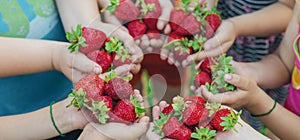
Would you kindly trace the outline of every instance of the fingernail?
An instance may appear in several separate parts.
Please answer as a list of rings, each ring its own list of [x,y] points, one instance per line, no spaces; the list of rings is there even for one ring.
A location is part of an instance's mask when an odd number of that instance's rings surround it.
[[[230,74],[226,74],[225,76],[225,80],[231,80],[232,79],[232,75]]]
[[[205,50],[208,50],[212,47],[210,45],[204,45]]]
[[[95,74],[99,74],[100,72],[100,67],[99,66],[95,66],[94,71]]]

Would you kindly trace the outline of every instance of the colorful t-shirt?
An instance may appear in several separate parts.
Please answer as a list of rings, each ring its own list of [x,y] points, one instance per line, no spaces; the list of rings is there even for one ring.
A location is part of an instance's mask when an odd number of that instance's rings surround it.
[[[227,53],[228,55],[233,56],[234,60],[241,62],[256,62],[275,51],[278,47],[282,38],[282,34],[277,36],[265,37],[256,37],[252,36],[238,37],[232,46]],[[279,0],[219,0],[218,8],[221,12],[222,19],[225,19],[241,15],[248,13],[254,12],[275,3]],[[288,93],[288,85],[283,87],[270,90],[266,90],[266,94],[267,93],[279,103],[283,104],[286,97]],[[257,130],[261,130],[263,125],[257,118],[251,116],[247,110],[243,110],[242,116],[244,120],[248,122],[253,128]]]
[[[295,65],[292,74],[292,80],[290,86],[289,93],[288,95],[285,103],[284,106],[286,108],[292,112],[300,116],[300,108],[299,104],[300,98],[300,57],[299,48],[298,44],[300,39],[300,29],[298,34],[299,34],[295,40],[293,48],[295,56]]]
[[[0,78],[0,116],[24,113],[36,110],[49,105],[51,101],[57,101],[67,97],[67,94],[70,92],[73,85],[61,72],[54,71],[40,73],[34,74]],[[11,37],[25,38],[42,39],[62,41],[66,41],[64,31],[56,7],[54,0],[0,0],[0,36]]]

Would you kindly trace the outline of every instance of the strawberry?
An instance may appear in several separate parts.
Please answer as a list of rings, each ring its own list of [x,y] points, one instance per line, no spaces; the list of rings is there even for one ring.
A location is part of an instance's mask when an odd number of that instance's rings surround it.
[[[130,96],[130,100],[126,99],[122,100],[119,101],[114,108],[113,114],[116,116],[110,120],[113,122],[125,122],[128,124],[135,121],[136,120],[142,116],[142,112],[143,113],[147,110],[142,109],[141,107],[141,103],[137,101],[137,98],[133,96]]]
[[[194,80],[194,84],[196,87],[200,87],[201,85],[205,85],[206,83],[211,84],[212,81],[211,80],[210,76],[207,72],[203,71],[202,71],[196,75]]]
[[[112,55],[113,61],[113,65],[114,67],[118,67],[125,64],[130,64],[131,62],[132,61],[128,58],[124,58],[125,55],[121,56],[116,54],[117,53],[113,53]]]
[[[157,29],[157,25],[158,19],[160,16],[162,12],[162,9],[160,4],[158,0],[139,0],[137,1],[141,3],[141,11],[143,19],[143,20],[149,29],[153,29],[151,30]]]
[[[132,85],[124,80],[120,78],[113,78],[109,80],[105,86],[105,90],[106,94],[113,98],[112,99],[116,100],[123,99],[127,98],[134,93],[134,91]]]
[[[168,105],[170,106],[165,107],[162,111],[163,114],[168,115],[174,112],[174,110],[172,104]]]
[[[160,31],[156,30],[148,30],[147,33],[148,38],[151,39],[160,39]]]
[[[205,103],[205,101],[202,97],[198,96],[188,96],[184,98],[184,102],[189,103],[189,102],[194,103],[196,103],[204,107]]]
[[[209,127],[198,127],[200,128],[196,128],[196,134],[195,132],[191,134],[191,137],[198,140],[214,140],[214,138],[216,135],[216,130],[210,130]]]
[[[231,108],[230,110],[226,108],[227,109],[221,109],[219,110],[214,114],[212,119],[210,123],[216,130],[220,131],[224,131],[228,130],[232,128],[238,123],[241,125],[238,121],[238,115],[239,117],[242,112],[241,111],[236,114]]]
[[[78,24],[76,28],[76,31],[72,29],[72,33],[68,32],[66,33],[66,37],[71,43],[71,45],[67,48],[72,52],[78,52],[78,50],[83,53],[85,53],[85,54],[98,49],[102,47],[105,41],[106,37],[106,36],[102,31],[91,28],[85,27],[80,27],[82,26]]]
[[[212,13],[207,15],[206,14],[205,21],[209,22],[208,23],[208,26],[211,27],[211,28],[213,31],[214,32],[217,30],[221,23],[221,18],[218,14],[214,13]]]
[[[214,130],[213,126],[211,125],[209,120],[205,120],[207,121],[203,121],[198,124],[198,128],[203,127],[204,128],[208,127],[210,130]]]
[[[207,109],[200,105],[196,103],[190,103],[186,109],[184,110],[183,115],[183,121],[186,125],[191,126],[199,123],[200,122],[201,122],[207,119],[209,114],[209,111]]]
[[[193,14],[189,14],[179,25],[178,27],[174,32],[179,35],[185,36],[186,35],[193,35],[199,32],[200,32],[200,28],[201,26],[200,22],[198,22],[196,18]]]
[[[163,125],[162,130],[166,137],[168,138],[180,140],[189,140],[191,137],[191,132],[192,134],[191,130],[179,122],[179,121],[176,117],[172,117]]]
[[[178,27],[183,20],[187,17],[187,13],[182,10],[172,10],[170,16],[170,24],[172,31],[176,31],[178,28]]]
[[[171,32],[168,37],[168,42],[167,40],[168,43],[174,40],[178,39],[182,39],[185,37],[181,36],[180,36],[173,32]]]
[[[111,65],[112,63],[112,59],[110,55],[106,52],[104,51],[97,50],[93,51],[87,54],[87,57],[101,66],[102,70],[102,71],[106,71]]]
[[[213,73],[212,72],[210,66],[210,61],[207,57],[201,64],[200,66],[200,70],[207,72],[209,74]]]
[[[192,47],[185,48],[181,47],[176,47],[178,48],[175,48],[174,52],[173,50],[174,57],[176,60],[181,61],[185,59],[191,54],[193,53],[193,51]]]
[[[131,0],[110,0],[111,5],[110,5],[105,9],[107,10],[114,14],[119,20],[128,21],[132,21],[137,19],[140,14],[140,12],[139,10]]]
[[[142,35],[144,35],[146,33],[147,27],[145,23],[139,20],[135,20],[131,22],[128,25],[128,29],[130,34],[134,39],[138,39],[142,37]]]

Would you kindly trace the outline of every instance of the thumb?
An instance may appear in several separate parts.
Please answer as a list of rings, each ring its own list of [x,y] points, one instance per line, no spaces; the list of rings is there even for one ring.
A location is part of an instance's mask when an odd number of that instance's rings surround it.
[[[239,75],[233,74],[226,74],[224,77],[225,81],[235,86],[240,89],[245,90],[251,89],[253,85],[251,81],[248,79]]]
[[[98,74],[102,73],[102,69],[101,66],[89,59],[88,57],[81,53],[78,53],[74,56],[73,61],[73,67],[79,71],[83,72],[84,73],[93,73]]]
[[[171,10],[173,9],[173,6],[171,2],[169,1],[164,0],[160,0],[160,3],[162,7],[162,12],[161,16],[160,16],[157,24],[157,28],[160,30],[163,30],[166,25],[168,24],[170,17]]]

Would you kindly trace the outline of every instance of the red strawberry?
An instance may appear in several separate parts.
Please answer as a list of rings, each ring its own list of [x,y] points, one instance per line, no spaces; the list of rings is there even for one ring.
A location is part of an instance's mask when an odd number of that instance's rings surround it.
[[[160,4],[158,0],[146,0],[144,1],[146,6],[141,6],[143,13],[142,11],[143,15],[143,20],[149,29],[157,29],[157,25],[158,19],[160,16],[162,12],[162,9]],[[154,8],[153,6],[154,3]],[[150,9],[149,7],[150,5]]]
[[[129,64],[131,63],[130,56],[129,54],[122,54],[118,55],[117,53],[112,53],[112,56],[111,54],[113,61],[113,65],[114,67],[118,67],[122,65]]]
[[[181,48],[177,50],[176,49],[173,51],[174,57],[176,60],[181,61],[185,59],[191,54],[193,53],[193,51],[192,47],[188,47],[190,48]]]
[[[219,15],[215,13],[211,13],[213,14],[208,14],[205,18],[205,19],[208,23],[210,27],[211,27],[214,32],[217,30],[221,23],[221,19]]]
[[[172,104],[168,105],[170,106],[165,107],[162,111],[163,114],[168,115],[172,113],[173,111],[174,113],[174,110]]]
[[[101,66],[102,70],[102,71],[106,71],[111,65],[112,63],[112,59],[110,55],[104,51],[96,50],[94,51],[93,51],[87,54],[87,57]]]
[[[204,128],[209,127],[210,130],[214,130],[213,126],[211,125],[209,120],[201,122],[198,124],[198,128],[203,127]]]
[[[170,15],[170,24],[172,31],[176,31],[178,28],[178,27],[180,24],[187,16],[186,12],[185,12],[182,10],[172,10],[171,14]]]
[[[175,117],[171,117],[162,128],[162,130],[167,138],[175,139],[180,140],[189,140],[191,137],[191,132],[192,134],[191,130],[179,122],[179,120]]]
[[[94,101],[96,101],[101,102],[102,100],[105,104],[105,106],[107,106],[110,110],[111,112],[113,109],[113,105],[112,98],[108,96],[100,96],[99,98]]]
[[[90,101],[93,100],[97,101],[99,97],[103,95],[104,87],[104,80],[102,80],[99,76],[95,74],[90,74],[92,75],[88,75],[79,80],[75,85],[74,90],[77,91],[81,88],[86,94],[86,98]]]
[[[200,68],[201,70],[207,72],[209,74],[213,73],[212,72],[210,67],[211,63],[210,65],[210,60],[207,58],[201,63]]]
[[[200,26],[201,26],[200,22],[197,21],[196,17],[192,14],[189,15],[180,23],[178,27],[174,32],[179,35],[185,36],[186,35],[193,35],[199,32],[200,32]]]
[[[79,25],[77,25],[76,31],[72,29],[72,32],[70,33],[68,32],[66,36],[67,39],[72,43],[69,47],[68,49],[72,52],[78,52],[78,50],[83,53],[88,53],[92,51],[96,50],[102,47],[105,41],[106,37],[106,36],[102,31],[91,28],[86,27],[82,27]]]
[[[184,98],[184,102],[189,103],[187,102],[196,103],[200,105],[203,105],[204,108],[205,102],[205,101],[202,97],[198,96],[188,96]]]
[[[203,71],[202,71],[195,76],[194,84],[196,87],[200,87],[201,85],[205,85],[206,83],[211,84],[211,80],[210,76],[207,72]]]
[[[234,127],[236,123],[240,123],[238,121],[238,116],[242,113],[241,111],[236,114],[234,112],[232,109],[230,110],[226,108],[227,109],[221,109],[219,110],[214,114],[212,119],[210,123],[216,130],[221,131],[225,131],[230,129]]]
[[[113,112],[114,112],[114,116],[115,115],[121,119],[122,120],[126,122],[134,122],[137,118],[137,116],[135,112],[135,107],[131,104],[130,100],[126,99],[125,100],[121,100],[117,103]],[[115,121],[117,120],[113,120],[111,121]]]
[[[134,93],[134,91],[132,85],[124,80],[120,78],[112,78],[114,79],[110,79],[108,83],[105,86],[105,90],[106,94],[113,98],[115,100],[123,99],[127,98]]]
[[[142,37],[142,34],[143,36],[146,32],[147,28],[146,24],[139,20],[135,20],[131,22],[128,25],[128,29],[130,34],[134,39],[138,39]]]
[[[160,32],[157,30],[148,30],[147,33],[147,37],[148,35],[149,39],[159,39],[160,37]]]
[[[108,113],[112,111],[113,110],[112,99],[108,96],[100,96],[100,97],[95,100],[97,101],[89,101],[89,106],[84,109],[83,112],[89,117],[87,118],[92,120],[91,121],[104,124],[107,120],[109,117]]]
[[[180,36],[173,32],[171,32],[168,37],[168,42],[167,40],[168,43],[174,40],[179,39],[185,38],[182,36]]]
[[[111,4],[110,6],[106,7],[106,9],[113,13],[119,20],[129,21],[136,20],[140,14],[139,10],[131,0],[121,0],[119,4],[117,1],[118,0],[110,0]]]
[[[209,114],[209,111],[201,105],[200,105],[196,103],[192,103],[190,104],[189,104],[187,108],[184,110],[183,115],[183,121],[186,125],[191,126],[199,123],[200,122],[201,122],[207,119]]]

